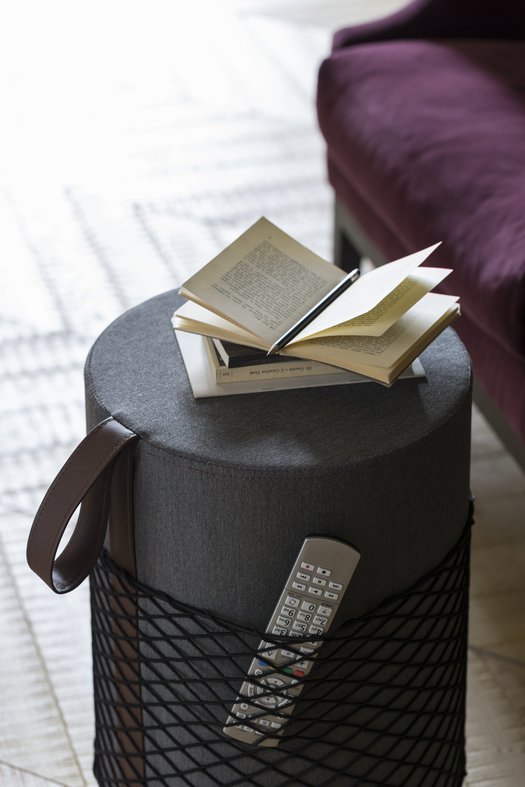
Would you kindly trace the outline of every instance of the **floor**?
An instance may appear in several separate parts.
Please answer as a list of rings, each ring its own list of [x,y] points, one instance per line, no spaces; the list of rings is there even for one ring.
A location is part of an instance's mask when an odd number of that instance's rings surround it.
[[[65,597],[53,596],[25,566],[25,539],[44,491],[84,431],[82,367],[88,348],[107,323],[136,302],[175,286],[263,213],[323,256],[331,256],[331,194],[325,180],[322,142],[317,131],[313,103],[317,66],[329,47],[331,29],[379,15],[399,4],[389,0],[196,0],[190,5],[158,0],[146,3],[92,0],[88,3],[20,1],[0,9],[0,91],[3,107],[0,152],[0,262],[2,297],[0,308],[0,784],[28,787],[93,785],[91,770],[93,725],[87,585]],[[474,531],[468,710],[468,787],[518,787],[525,784],[525,479],[477,411],[473,414],[472,487],[477,497],[477,521]]]

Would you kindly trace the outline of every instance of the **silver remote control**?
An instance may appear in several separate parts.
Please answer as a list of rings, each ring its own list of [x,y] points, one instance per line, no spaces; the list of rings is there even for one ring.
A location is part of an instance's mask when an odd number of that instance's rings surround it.
[[[275,636],[306,637],[325,634],[329,630],[361,556],[357,550],[344,542],[329,537],[307,537],[304,542],[267,627],[266,634]],[[262,641],[258,649],[259,655],[253,659],[236,701],[231,710],[223,733],[242,742],[264,746],[276,746],[290,715],[293,711],[294,701],[303,689],[302,678],[308,674],[321,642],[310,642],[284,647],[275,643]]]

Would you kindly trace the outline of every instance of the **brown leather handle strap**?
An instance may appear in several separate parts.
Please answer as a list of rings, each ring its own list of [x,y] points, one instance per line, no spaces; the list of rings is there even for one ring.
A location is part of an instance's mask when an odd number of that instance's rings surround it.
[[[130,450],[137,438],[134,433],[110,417],[93,428],[70,456],[52,483],[43,500],[35,517],[27,543],[27,560],[30,567],[57,593],[66,593],[78,586],[88,575],[95,564],[104,542],[108,517],[111,477],[117,457],[125,448]],[[82,503],[76,527],[67,545],[57,559],[56,555],[66,526],[80,503]]]

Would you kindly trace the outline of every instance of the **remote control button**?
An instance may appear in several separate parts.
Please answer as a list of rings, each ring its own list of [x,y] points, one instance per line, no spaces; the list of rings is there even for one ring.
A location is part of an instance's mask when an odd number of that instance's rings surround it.
[[[314,584],[322,586],[325,586],[327,583],[327,581],[318,577],[314,577],[312,581],[313,583]]]
[[[288,685],[282,678],[274,676],[261,680],[259,684],[249,684],[250,696],[256,698],[255,702],[259,705],[275,708],[290,704],[290,698],[283,693],[277,694],[268,694],[267,691],[277,690],[281,690]]]
[[[338,590],[338,591],[342,590],[343,586],[341,583],[330,581],[329,584],[329,588],[334,590]]]
[[[286,617],[291,618],[295,616],[295,611],[293,608],[289,608],[285,606],[281,609],[280,615]]]
[[[324,605],[319,605],[317,612],[320,615],[324,615],[322,616],[329,617],[332,613],[332,607],[331,607]]]
[[[277,650],[275,648],[274,650],[270,650],[260,653],[260,657],[263,657],[271,661],[273,661],[275,658],[277,654]]]
[[[277,722],[273,721],[271,723],[271,728],[277,730],[281,729],[281,724]]]
[[[236,716],[238,720],[239,719],[245,719],[247,718],[247,714],[242,712],[237,712]]]
[[[296,669],[296,670],[293,671],[293,675],[299,678],[302,677],[304,677],[304,671]]]
[[[310,613],[302,612],[298,612],[297,619],[297,620],[305,622],[309,622],[312,618],[312,614]]]
[[[301,661],[296,663],[295,667],[298,669],[305,671],[309,669],[311,665],[311,663],[312,662],[304,660],[306,661]]]
[[[309,633],[314,635],[319,634],[323,634],[323,629],[317,626],[313,625],[308,629]]]
[[[311,572],[315,570],[315,566],[306,562],[302,562],[300,567],[307,571],[309,571]]]
[[[309,587],[308,590],[309,593],[315,595],[322,595],[323,591],[321,589],[313,587]],[[326,595],[328,595],[327,592]]]
[[[301,609],[308,612],[314,612],[316,609],[316,604],[311,602],[305,601],[303,601],[301,605]]]
[[[274,626],[272,630],[272,634],[280,636],[286,636],[288,632],[287,633],[287,629]]]
[[[323,627],[327,625],[328,621],[327,619],[319,616],[315,616],[313,620],[313,624],[320,626],[324,626]]]
[[[281,649],[281,654],[283,657],[288,659],[296,657],[297,653],[289,650]]]
[[[270,724],[268,719],[261,718],[258,723],[263,727],[269,727],[269,723]]]
[[[300,591],[305,591],[306,589],[306,585],[303,584],[295,581],[293,582],[292,583],[292,588],[293,588]]]
[[[241,710],[247,710],[249,706],[245,703],[241,703],[239,706]]]
[[[300,572],[299,571],[296,575],[296,578],[304,582],[308,582],[310,579],[311,575]]]
[[[336,600],[339,598],[339,594],[328,591],[325,591],[324,595],[325,597],[326,598],[330,600]]]
[[[287,596],[285,603],[287,605],[291,607],[298,607],[300,602],[300,599],[292,596]]]
[[[317,573],[321,575],[321,576],[325,576],[327,577],[331,575],[331,571],[325,568],[319,567],[317,569]]]
[[[310,655],[314,653],[315,651],[315,649],[313,648],[304,646],[300,648],[300,653],[304,655]]]
[[[279,617],[278,617],[276,622],[278,626],[286,627],[286,628],[290,626],[291,622],[289,618]]]
[[[294,622],[293,627],[294,630],[302,633],[306,631],[307,627],[308,626],[304,623],[298,622]]]

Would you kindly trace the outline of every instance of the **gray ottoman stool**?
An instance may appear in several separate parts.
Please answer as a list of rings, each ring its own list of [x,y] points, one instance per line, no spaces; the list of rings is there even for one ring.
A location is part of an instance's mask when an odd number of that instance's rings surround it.
[[[169,320],[181,298],[168,292],[122,315],[96,341],[86,364],[87,421],[90,428],[110,415],[140,436],[135,450],[132,531],[124,534],[115,511],[106,554],[92,578],[97,729],[95,772],[100,783],[223,785],[461,785],[464,773],[464,701],[468,575],[469,468],[471,374],[468,355],[450,328],[421,356],[428,379],[422,382],[400,381],[390,390],[373,383],[197,400],[193,398]],[[339,625],[324,646],[281,744],[275,749],[250,749],[222,735],[222,728],[241,681],[305,535],[323,534],[349,541],[361,551],[361,560],[338,616]],[[127,664],[124,675],[125,690],[114,690],[119,660]],[[129,617],[118,632],[115,621]]]
[[[471,376],[468,355],[452,330],[445,331],[422,356],[428,379],[400,381],[390,390],[373,383],[194,400],[169,320],[181,299],[168,292],[122,315],[97,340],[85,366],[88,434],[53,482],[38,511],[28,542],[29,565],[58,593],[74,589],[90,571],[96,725],[95,774],[100,785],[258,785],[262,787],[384,785],[400,787],[460,787],[465,773],[464,733],[470,515],[469,466]],[[330,631],[324,636],[283,639],[263,633],[305,536],[322,535],[350,542],[362,557]],[[264,652],[261,638],[288,650],[290,662],[274,669],[274,686],[267,696],[279,710],[283,698],[278,675],[292,671],[304,685],[276,747],[249,745],[222,732],[253,656]],[[323,640],[311,671],[304,675],[294,648],[307,647],[314,639]],[[67,522],[81,499],[83,503],[74,533],[60,557],[55,556]]]

